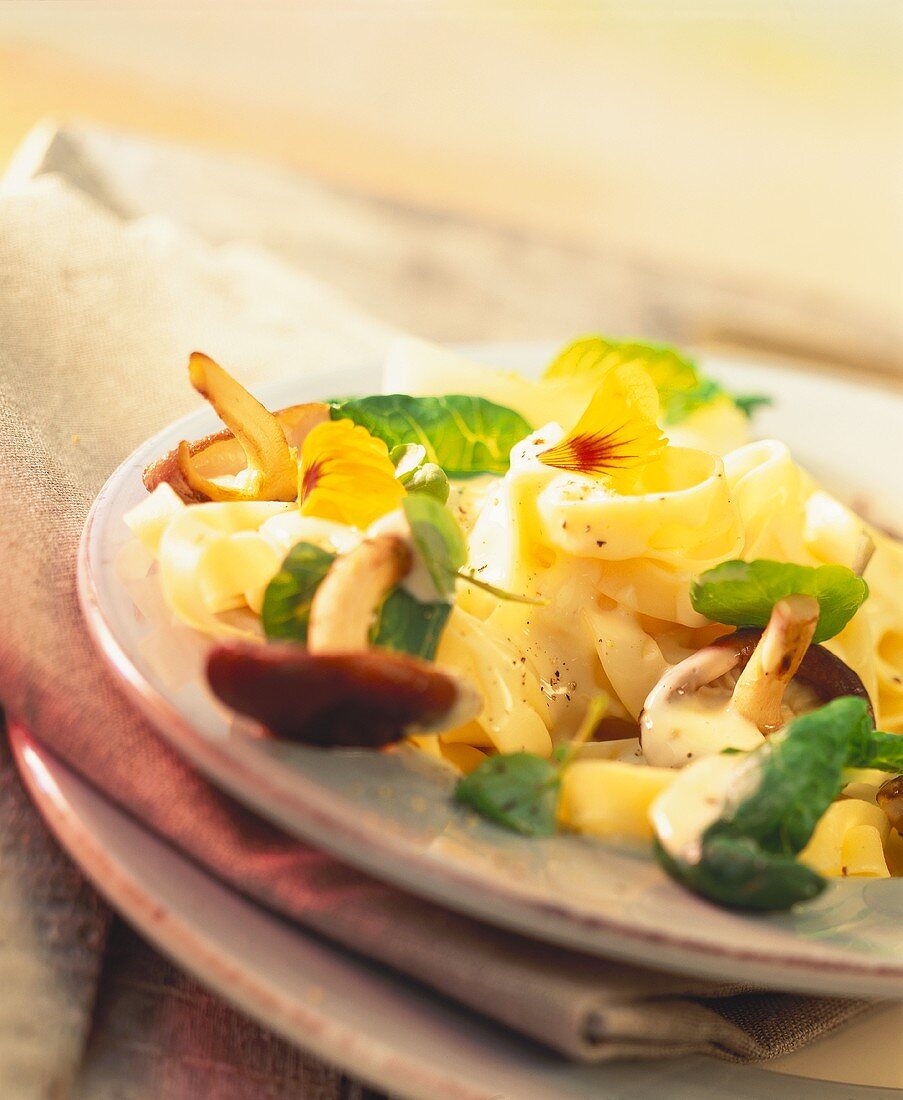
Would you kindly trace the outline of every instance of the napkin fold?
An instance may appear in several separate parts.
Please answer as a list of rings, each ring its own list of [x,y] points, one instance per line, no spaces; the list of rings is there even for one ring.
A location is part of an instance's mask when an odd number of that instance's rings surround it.
[[[91,500],[115,466],[143,439],[196,404],[184,380],[188,351],[202,346],[248,383],[381,357],[393,332],[359,313],[319,283],[253,246],[211,247],[163,220],[124,220],[61,179],[48,176],[18,186],[0,199],[0,698],[10,719],[22,723],[76,771],[165,838],[235,888],[308,927],[570,1057],[587,1060],[703,1053],[736,1060],[766,1058],[790,1051],[867,1009],[865,1002],[775,994],[667,975],[554,948],[468,919],[378,882],[283,834],[209,785],[161,740],[125,699],[88,639],[76,601],[74,580],[76,545]]]

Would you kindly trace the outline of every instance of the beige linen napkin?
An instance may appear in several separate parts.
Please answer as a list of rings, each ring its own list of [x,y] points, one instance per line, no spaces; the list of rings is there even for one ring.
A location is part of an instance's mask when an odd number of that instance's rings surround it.
[[[91,499],[118,462],[142,439],[195,404],[184,382],[184,366],[188,350],[203,346],[249,382],[372,358],[383,353],[391,332],[340,302],[326,289],[251,248],[213,250],[162,222],[122,222],[58,180],[45,177],[0,200],[0,605],[0,696],[10,718],[20,721],[79,772],[135,815],[231,885],[335,941],[397,969],[511,1028],[575,1058],[651,1057],[700,1052],[736,1059],[764,1058],[788,1051],[864,1010],[863,1003],[756,993],[651,972],[554,949],[464,918],[372,880],[272,828],[208,785],[161,741],[126,701],[94,652],[83,627],[74,592],[75,546]]]

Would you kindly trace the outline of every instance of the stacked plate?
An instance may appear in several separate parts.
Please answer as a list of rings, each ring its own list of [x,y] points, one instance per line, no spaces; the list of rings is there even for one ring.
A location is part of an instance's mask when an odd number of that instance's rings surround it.
[[[202,436],[218,426],[204,409],[150,439],[110,478],[88,518],[80,560],[80,594],[92,634],[127,689],[164,735],[211,780],[285,829],[384,880],[489,922],[576,949],[682,972],[810,992],[889,998],[903,995],[903,881],[837,881],[818,900],[794,913],[755,918],[718,910],[681,890],[635,850],[562,836],[537,843],[464,819],[444,791],[436,771],[411,754],[332,753],[236,735],[228,717],[206,692],[201,671],[204,639],[174,625],[121,517],[142,499],[141,468],[182,439]],[[330,949],[236,896],[173,853],[48,758],[19,731],[18,755],[32,790],[65,844],[116,906],[178,961],[267,1023],[334,1062],[404,1097],[535,1097],[644,1096],[666,1078],[668,1096],[832,1096],[831,1085],[704,1061],[592,1068],[568,1065],[405,983]],[[881,520],[900,499],[895,468],[903,398],[864,386],[752,363],[718,361],[706,368],[733,389],[774,394],[777,403],[756,422],[761,434],[780,437],[819,479]],[[787,1071],[840,1073],[851,1049],[871,1084],[903,1084],[903,1075],[885,1059],[894,1044],[881,1042],[902,1017],[889,1010],[782,1062]],[[346,392],[375,392],[379,381],[375,367],[325,379],[283,382],[259,395],[271,408]],[[483,358],[524,369],[543,359],[542,349],[492,348]],[[843,432],[842,425],[868,425],[868,448]],[[850,1085],[837,1085],[836,1096],[856,1096]],[[823,445],[828,424],[833,434],[829,453]]]

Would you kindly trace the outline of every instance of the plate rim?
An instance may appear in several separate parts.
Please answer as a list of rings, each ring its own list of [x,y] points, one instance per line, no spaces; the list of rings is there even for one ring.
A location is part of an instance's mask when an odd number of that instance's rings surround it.
[[[245,763],[200,732],[147,681],[122,647],[103,615],[91,562],[92,535],[103,505],[124,478],[144,468],[138,457],[204,410],[194,410],[169,424],[137,446],[107,479],[90,508],[78,546],[77,594],[89,636],[127,695],[164,739],[211,781],[278,826],[370,875],[474,918],[563,947],[699,977],[723,979],[729,962],[731,977],[764,987],[816,994],[838,994],[836,975],[845,975],[844,995],[903,996],[903,956],[897,962],[865,955],[860,959],[817,959],[795,956],[792,951],[768,952],[739,947],[730,949],[671,933],[633,927],[628,921],[586,911],[579,912],[519,891],[509,882],[477,880],[467,869],[417,851],[398,838],[370,829],[354,829],[347,817],[330,810],[331,796],[324,796],[316,784],[293,771],[291,784],[278,785],[279,763],[268,760],[249,777]],[[296,382],[302,388],[372,368],[372,363],[362,363],[343,372],[317,372],[279,381],[279,385]],[[758,366],[755,359],[747,356],[717,356],[716,362]],[[513,345],[469,345],[471,353],[480,347],[493,351]],[[851,381],[822,376],[829,383],[850,387]],[[795,375],[811,377],[812,372],[789,367]],[[764,363],[763,369],[776,370],[774,363]],[[258,387],[263,395],[275,385]],[[762,969],[771,969],[771,977],[763,977]],[[526,344],[520,350],[543,346]]]
[[[206,922],[160,911],[166,904],[143,883],[122,855],[111,855],[98,835],[60,784],[60,778],[99,803],[166,852],[166,857],[249,911],[354,968],[362,965],[347,952],[331,943],[322,944],[295,923],[283,921],[188,859],[92,786],[44,746],[19,722],[11,721],[9,737],[17,770],[46,825],[66,852],[116,911],[173,962],[250,1016],[294,1044],[381,1089],[416,1100],[498,1100],[500,1092],[438,1072],[431,1062],[431,1073],[399,1055],[399,1048],[330,1017],[327,1000],[313,1002],[273,991],[245,959],[226,958],[226,950]],[[737,1064],[701,1056],[657,1060],[644,1064],[660,1086],[662,1067],[674,1066],[683,1099],[722,1096],[727,1083],[743,1098],[767,1094],[777,1098],[822,1097],[851,1100],[897,1096],[898,1090],[892,1086],[851,1083],[769,1068],[765,1063]],[[631,1075],[626,1095],[637,1096],[634,1064],[626,1062],[585,1067],[601,1076],[614,1070]],[[452,1001],[451,1010],[482,1027],[480,1017]],[[401,996],[422,995],[415,983],[401,976]],[[442,997],[427,990],[428,1001],[442,1003]],[[515,1040],[542,1051],[538,1044],[515,1036]],[[412,1075],[399,1081],[399,1068]],[[244,979],[236,982],[236,969]]]

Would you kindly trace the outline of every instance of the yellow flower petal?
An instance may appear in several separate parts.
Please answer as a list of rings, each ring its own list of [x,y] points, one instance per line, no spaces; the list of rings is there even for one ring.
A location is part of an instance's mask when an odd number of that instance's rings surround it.
[[[626,484],[634,471],[657,459],[668,445],[658,426],[659,401],[656,389],[647,371],[637,363],[624,363],[607,371],[588,406],[572,431],[556,445],[542,452],[538,457],[547,465],[589,475],[601,475]]]
[[[372,436],[365,428],[346,419],[321,423],[311,430],[302,444],[298,480],[298,499],[302,515],[315,516],[363,528],[384,514],[398,507],[405,492],[404,487],[396,480],[395,471],[384,442]]]

